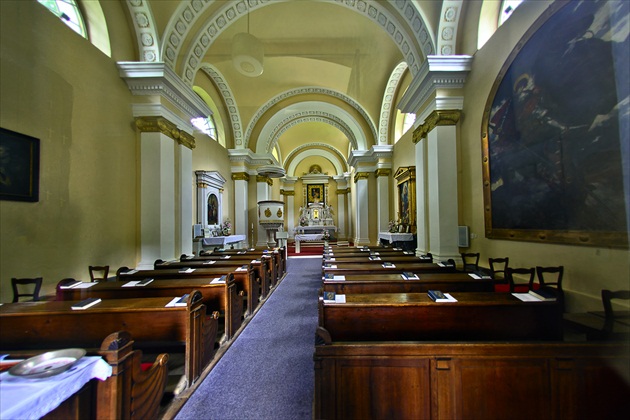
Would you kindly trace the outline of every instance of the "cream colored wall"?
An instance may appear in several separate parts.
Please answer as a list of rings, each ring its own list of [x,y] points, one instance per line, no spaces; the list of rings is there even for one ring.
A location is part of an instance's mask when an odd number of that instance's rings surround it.
[[[564,265],[565,269],[563,285],[567,292],[567,312],[578,312],[587,309],[601,309],[600,289],[604,288],[613,289],[628,289],[630,276],[629,250],[534,243],[485,239],[482,182],[482,162],[481,135],[483,111],[492,86],[499,71],[510,53],[527,29],[546,8],[546,4],[541,2],[524,2],[514,14],[475,56],[472,69],[466,84],[463,117],[460,123],[460,146],[459,178],[461,224],[470,226],[472,235],[476,235],[467,251],[481,253],[481,264],[487,266],[488,257],[510,257],[510,266],[519,267]]]
[[[227,150],[216,141],[206,135],[195,131],[195,140],[196,146],[193,150],[192,157],[192,163],[193,171],[218,171],[226,180],[222,197],[222,214],[223,220],[220,220],[221,224],[228,216],[233,224],[233,228],[232,232],[234,233],[234,182],[231,177],[231,172],[230,163]],[[197,223],[197,203],[193,207],[193,222]],[[196,203],[197,194],[196,185],[193,185],[193,199]],[[193,183],[196,183],[196,178],[193,174]]]
[[[3,2],[0,17],[0,125],[4,128],[39,138],[41,142],[40,187],[40,201],[35,203],[0,201],[0,301],[7,302],[13,298],[9,278],[43,276],[45,293],[52,292],[57,282],[65,276],[88,280],[88,266],[106,264],[115,269],[123,265],[133,266],[136,262],[138,232],[137,139],[130,110],[131,96],[113,61],[92,45],[69,29],[47,10],[35,2],[14,1]]]

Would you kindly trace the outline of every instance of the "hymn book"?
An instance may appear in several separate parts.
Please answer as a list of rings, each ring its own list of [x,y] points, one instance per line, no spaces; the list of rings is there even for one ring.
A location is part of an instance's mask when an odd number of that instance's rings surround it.
[[[101,302],[101,298],[89,298],[72,305],[71,308],[73,310],[84,310],[89,308]]]

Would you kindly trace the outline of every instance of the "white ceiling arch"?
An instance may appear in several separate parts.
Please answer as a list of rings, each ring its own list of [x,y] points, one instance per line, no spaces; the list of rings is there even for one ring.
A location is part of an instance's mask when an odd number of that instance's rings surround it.
[[[181,77],[185,82],[192,84],[205,54],[217,37],[227,28],[250,11],[272,4],[290,0],[237,0],[225,1],[225,5],[213,12],[211,16],[203,16],[204,24],[193,36],[191,32],[205,12],[216,6],[216,2],[199,0],[189,0],[180,4],[167,24],[160,48],[160,54],[166,64],[175,69],[181,64]],[[434,36],[428,28],[423,17],[411,0],[397,0],[388,4],[375,0],[314,0],[331,3],[355,11],[379,25],[397,45],[414,76],[418,72],[425,56],[436,53]],[[185,38],[191,40],[190,46],[186,52],[182,52]],[[137,33],[143,29],[135,25]],[[140,0],[127,0],[133,3]]]
[[[256,145],[256,153],[266,153],[271,151],[276,145],[280,137],[290,128],[300,123],[307,122],[322,122],[333,126],[341,131],[348,139],[354,149],[365,150],[366,146],[365,141],[365,135],[360,126],[349,113],[338,106],[326,102],[314,101],[305,101],[299,103],[293,104],[283,109],[271,117],[265,124],[262,129]]]
[[[327,144],[315,143],[309,143],[308,145],[304,145],[295,149],[286,157],[285,162],[290,160],[289,166],[285,168],[287,176],[296,176],[295,171],[298,165],[307,158],[312,157],[324,158],[330,161],[336,169],[336,175],[342,175],[346,172],[347,164],[342,154],[337,150]]]
[[[370,128],[372,138],[376,140],[376,129],[374,124],[366,110],[357,102],[345,94],[331,89],[314,86],[308,86],[287,91],[280,94],[270,100],[259,108],[249,124],[245,134],[245,143],[236,148],[247,148],[249,145],[249,140],[252,132],[257,123],[268,110],[276,104],[288,98],[300,95],[312,95],[319,94],[342,100],[357,111],[363,118]],[[361,137],[356,138],[357,150],[365,150],[367,143],[366,133],[360,130]],[[348,126],[352,127],[356,124],[359,126],[354,118],[351,118],[347,112],[343,112],[349,119],[343,119]],[[342,109],[339,108],[336,112]]]

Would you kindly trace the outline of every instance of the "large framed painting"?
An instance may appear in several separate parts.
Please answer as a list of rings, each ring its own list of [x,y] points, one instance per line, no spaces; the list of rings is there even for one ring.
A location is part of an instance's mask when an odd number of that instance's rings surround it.
[[[11,131],[6,129],[0,128],[0,199],[5,200],[29,202],[35,202],[39,201],[39,184],[40,140],[33,137]]]
[[[325,204],[325,188],[324,184],[307,184],[307,204],[318,203]]]
[[[487,238],[616,247],[628,247],[630,162],[629,155],[630,104],[629,87],[629,26],[627,20],[630,3],[611,1],[557,1],[539,18],[510,55],[493,86],[485,108],[482,129],[485,224]]]
[[[405,230],[412,233],[416,233],[416,213],[415,184],[416,180],[415,173],[415,167],[412,166],[408,167],[399,167],[394,175],[394,179],[396,180],[398,199],[398,219],[403,226]]]

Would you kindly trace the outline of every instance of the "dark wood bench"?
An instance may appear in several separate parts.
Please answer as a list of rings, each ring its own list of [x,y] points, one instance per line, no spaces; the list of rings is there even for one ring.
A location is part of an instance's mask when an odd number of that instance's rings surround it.
[[[630,411],[630,348],[627,343],[608,344],[568,343],[401,343],[352,342],[315,346],[315,383],[313,419],[452,419],[471,418],[492,420],[513,418],[530,419],[602,419],[625,418]]]
[[[215,289],[220,293],[216,301],[225,318],[225,332],[227,340],[231,339],[240,327],[242,323],[243,311],[243,302],[244,292],[237,287],[236,278],[240,275],[242,280],[252,282],[254,277],[251,270],[243,271],[239,272],[228,268],[205,268],[203,269],[196,269],[192,272],[188,273],[184,273],[177,269],[139,270],[119,271],[117,278],[121,281],[144,280],[142,279],[152,278],[156,281],[171,280],[181,280],[186,281],[195,279],[204,281],[208,283],[224,275],[228,275],[227,287]],[[234,279],[234,283],[230,279],[230,274]]]
[[[456,267],[442,267],[436,263],[414,262],[399,262],[393,263],[394,267],[385,268],[382,264],[389,261],[379,261],[375,264],[370,264],[351,262],[332,262],[322,265],[322,270],[324,277],[326,274],[341,275],[374,274],[400,274],[404,272],[413,272],[418,274],[427,273],[438,273],[457,272]]]
[[[558,301],[523,302],[510,294],[503,293],[465,292],[453,292],[452,295],[458,302],[433,302],[426,293],[401,293],[345,294],[346,303],[335,303],[325,302],[323,297],[319,297],[319,325],[317,331],[320,338],[326,343],[338,341],[417,341],[436,340],[459,341],[504,340],[561,340],[563,336],[561,307]]]
[[[268,249],[264,248],[249,248],[251,249],[239,250],[231,250],[227,249],[210,251],[201,251],[198,256],[193,258],[201,257],[230,255],[234,258],[243,258],[246,256],[250,256],[254,259],[263,255],[268,255],[272,257],[273,269],[273,274],[271,278],[271,287],[274,287],[286,273],[286,252],[285,248]]]
[[[71,306],[77,301],[46,301],[3,304],[0,308],[0,350],[5,351],[33,349],[41,349],[43,344],[49,348],[61,348],[76,347],[89,349],[100,347],[102,338],[112,331],[128,331],[134,339],[137,347],[152,350],[175,346],[182,348],[185,355],[185,378],[188,386],[195,382],[214,355],[219,313],[206,314],[206,307],[202,302],[202,294],[198,291],[191,291],[185,306],[173,307],[164,307],[173,299],[169,297],[157,297],[130,299],[104,299],[96,305],[84,310],[72,310]]]
[[[411,293],[426,292],[430,290],[439,290],[443,292],[494,292],[494,281],[490,279],[474,279],[467,273],[418,273],[419,279],[406,279],[400,274],[367,274],[339,275],[337,280],[323,278],[323,291],[330,291],[342,294],[378,293]]]
[[[155,270],[171,270],[170,273],[174,274],[177,269],[177,276],[186,277],[186,273],[179,273],[179,271],[187,268],[194,269],[197,274],[192,275],[197,278],[199,273],[206,269],[211,268],[223,273],[217,273],[215,276],[225,275],[231,273],[234,277],[238,290],[243,292],[244,304],[244,316],[247,317],[253,313],[258,305],[261,297],[261,282],[260,273],[264,268],[263,264],[260,260],[256,266],[251,260],[245,261],[235,261],[229,260],[217,261],[207,264],[207,261],[184,261],[186,262],[155,260],[154,267]],[[242,269],[245,265],[246,270]]]

